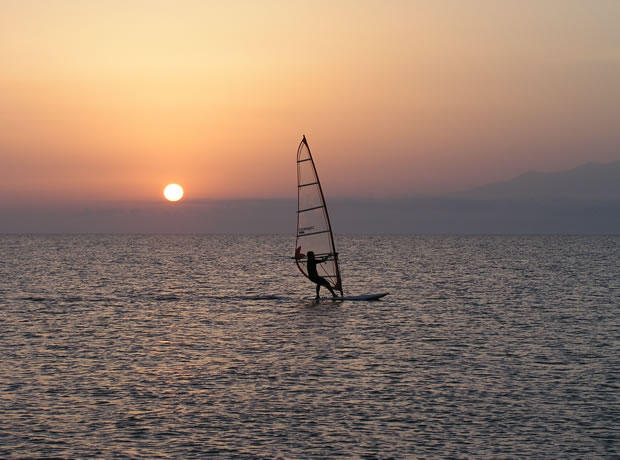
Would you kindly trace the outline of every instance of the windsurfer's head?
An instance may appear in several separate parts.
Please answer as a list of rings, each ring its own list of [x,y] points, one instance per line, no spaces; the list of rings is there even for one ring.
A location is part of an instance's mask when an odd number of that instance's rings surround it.
[[[314,252],[312,251],[308,251],[307,254],[308,259],[313,260],[315,257]]]

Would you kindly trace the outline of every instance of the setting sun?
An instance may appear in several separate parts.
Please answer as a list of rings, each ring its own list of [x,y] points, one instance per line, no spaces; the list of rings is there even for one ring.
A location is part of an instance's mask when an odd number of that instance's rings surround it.
[[[176,201],[180,200],[183,196],[184,192],[181,186],[177,184],[170,184],[165,187],[163,193],[165,198],[170,201]]]

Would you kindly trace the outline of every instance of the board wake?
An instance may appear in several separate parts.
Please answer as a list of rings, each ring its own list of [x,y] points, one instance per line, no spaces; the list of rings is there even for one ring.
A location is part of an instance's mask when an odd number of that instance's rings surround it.
[[[389,294],[386,292],[384,293],[368,294],[352,296],[347,296],[327,297],[319,299],[321,300],[345,301],[343,300],[351,301],[368,301],[377,300]]]

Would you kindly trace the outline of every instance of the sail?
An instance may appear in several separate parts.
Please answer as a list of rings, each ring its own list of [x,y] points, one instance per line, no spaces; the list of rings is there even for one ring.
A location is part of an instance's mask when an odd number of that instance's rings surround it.
[[[307,142],[304,135],[297,152],[298,203],[297,218],[297,232],[295,258],[298,268],[308,278],[307,265],[307,253],[312,250],[318,259],[327,258],[324,262],[317,264],[318,274],[326,279],[333,289],[343,293],[337,255],[335,249],[332,231],[322,190],[314,162]]]

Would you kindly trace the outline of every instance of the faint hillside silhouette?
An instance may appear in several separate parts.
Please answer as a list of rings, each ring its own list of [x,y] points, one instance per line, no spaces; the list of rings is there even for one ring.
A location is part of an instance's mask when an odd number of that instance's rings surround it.
[[[490,200],[533,200],[538,201],[561,200],[592,201],[620,201],[620,161],[611,163],[605,164],[588,163],[570,170],[544,173],[540,172],[528,172],[508,181],[489,184],[455,195],[460,198]]]

